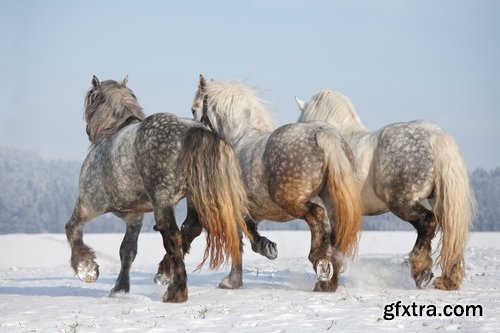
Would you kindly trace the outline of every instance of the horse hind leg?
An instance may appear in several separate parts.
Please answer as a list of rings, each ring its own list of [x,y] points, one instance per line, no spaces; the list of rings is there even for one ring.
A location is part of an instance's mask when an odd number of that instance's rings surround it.
[[[197,212],[192,201],[189,196],[186,198],[187,206],[187,213],[186,218],[182,225],[181,230],[183,241],[183,247],[184,253],[189,253],[192,241],[196,238],[202,233],[203,229]]]
[[[251,247],[254,252],[262,255],[271,260],[277,259],[278,253],[277,246],[275,242],[273,242],[267,238],[259,234],[257,229],[257,225],[254,220],[248,217],[244,219],[248,229],[252,233],[253,237],[253,241],[251,243]]]
[[[308,259],[312,263],[318,279],[315,285],[314,291],[331,292],[337,291],[338,283],[338,276],[339,272],[336,268],[336,262],[333,253],[333,249],[331,241],[331,227],[324,208],[317,204],[309,201],[304,204],[296,206],[291,209],[289,207],[288,212],[294,216],[301,217],[306,220],[310,228],[311,234],[311,247]]]
[[[156,223],[155,229],[159,231],[162,236],[164,247],[170,262],[169,267],[171,271],[170,280],[168,284],[167,290],[163,297],[163,302],[184,302],[188,299],[187,280],[187,276],[184,263],[184,256],[182,235],[175,222],[175,214],[173,206],[159,207],[155,206],[154,212]]]
[[[258,234],[255,222],[248,217],[244,220],[250,232],[252,233],[254,240],[251,245],[252,245],[252,250],[255,252],[265,256],[269,259],[274,260],[277,256],[277,252],[276,243],[272,242],[266,238]],[[228,276],[223,279],[219,285],[219,288],[224,289],[235,289],[239,288],[243,285],[242,278],[242,262],[235,262],[233,259],[232,263],[231,270]],[[242,234],[240,230],[239,234],[240,238],[240,250],[242,254],[243,252]]]
[[[413,225],[417,232],[417,238],[414,246],[410,254],[411,275],[415,282],[416,286],[420,289],[426,287],[433,277],[432,269],[433,263],[431,255],[431,242],[435,235],[437,225],[437,221],[433,213],[418,202],[414,202],[409,205],[398,207],[391,207],[391,211],[397,215],[397,216]]]
[[[130,289],[130,269],[137,253],[137,246],[138,238],[143,222],[143,213],[130,213],[128,214],[115,214],[122,218],[126,223],[126,231],[120,247],[121,270],[115,284],[110,293],[111,296],[117,293],[128,293]]]
[[[223,279],[220,283],[218,287],[222,289],[236,289],[240,288],[243,284],[242,275],[242,260],[238,262],[232,258],[231,266],[231,270],[228,276]],[[240,245],[240,252],[243,253],[243,249],[242,234],[240,230],[239,235]]]
[[[203,229],[198,216],[196,210],[189,197],[187,197],[187,213],[186,218],[181,227],[182,241],[184,254],[189,253],[191,246],[192,241],[196,238],[202,233]],[[158,285],[168,285],[171,280],[170,258],[168,254],[165,255],[158,265],[158,270],[154,278],[154,282]],[[156,227],[153,228],[157,231]]]
[[[71,217],[65,226],[65,230],[68,242],[71,248],[71,266],[82,282],[92,283],[96,281],[99,275],[99,267],[95,260],[96,257],[94,251],[83,242],[83,226],[98,214],[90,214],[90,210],[83,206],[80,201],[78,201]]]

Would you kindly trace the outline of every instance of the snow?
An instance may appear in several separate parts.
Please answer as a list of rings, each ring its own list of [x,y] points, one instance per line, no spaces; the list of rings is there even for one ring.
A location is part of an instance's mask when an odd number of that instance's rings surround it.
[[[122,234],[87,234],[84,239],[96,252],[101,275],[93,285],[81,282],[73,273],[69,265],[70,252],[64,235],[56,234],[18,235],[0,235],[0,332],[283,332],[315,332],[319,331],[342,332],[416,332],[455,331],[459,332],[500,331],[500,260],[499,233],[472,233],[466,254],[467,276],[460,291],[445,292],[433,289],[430,285],[425,290],[416,290],[405,259],[415,240],[415,232],[363,232],[356,262],[350,263],[341,277],[340,285],[336,293],[320,293],[312,292],[316,277],[307,258],[311,234],[300,231],[263,232],[278,245],[278,259],[271,261],[253,253],[247,244],[244,256],[244,287],[238,290],[222,290],[215,287],[227,273],[229,266],[213,272],[205,268],[198,274],[193,272],[202,257],[205,239],[201,237],[194,241],[192,253],[186,256],[188,275],[189,301],[181,304],[167,304],[160,301],[166,287],[154,285],[153,279],[158,263],[164,254],[159,233],[142,233],[139,239],[139,252],[131,271],[131,289],[129,294],[108,297],[120,268],[118,252]],[[400,300],[402,305],[435,306],[439,311],[446,305],[482,305],[484,315],[468,316],[400,316],[390,320],[384,320],[384,307]]]

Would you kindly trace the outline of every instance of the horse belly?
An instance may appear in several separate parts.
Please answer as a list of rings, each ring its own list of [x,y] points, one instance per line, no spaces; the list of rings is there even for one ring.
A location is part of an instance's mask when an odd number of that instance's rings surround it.
[[[286,222],[295,218],[290,215],[273,201],[271,199],[267,190],[267,186],[261,186],[258,191],[256,189],[250,192],[249,198],[250,204],[250,212],[253,219],[257,221],[260,220],[268,220],[276,222]]]
[[[371,185],[369,181],[365,182],[361,192],[362,215],[369,216],[382,214],[388,211],[387,205],[377,197],[374,191],[372,184]]]

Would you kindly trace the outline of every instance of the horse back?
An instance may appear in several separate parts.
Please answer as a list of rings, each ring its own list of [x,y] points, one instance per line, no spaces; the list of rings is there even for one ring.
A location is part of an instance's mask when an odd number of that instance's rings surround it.
[[[187,170],[179,169],[179,159],[184,148],[183,141],[188,132],[189,128],[196,126],[202,126],[200,123],[190,120],[178,117],[172,114],[166,113],[158,113],[150,116],[143,120],[138,128],[134,143],[135,161],[139,173],[144,182],[144,186],[147,192],[151,194],[161,191],[163,196],[167,196],[169,200],[180,200],[184,195],[185,178]]]

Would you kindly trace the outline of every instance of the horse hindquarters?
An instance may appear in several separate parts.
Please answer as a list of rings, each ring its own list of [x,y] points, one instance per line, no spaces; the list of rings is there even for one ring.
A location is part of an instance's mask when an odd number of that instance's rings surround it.
[[[280,127],[269,138],[264,155],[265,166],[268,172],[270,198],[279,206],[292,216],[306,220],[311,230],[311,247],[309,258],[317,274],[319,280],[315,287],[315,291],[335,291],[338,284],[338,269],[340,257],[334,252],[339,251],[346,256],[355,251],[361,216],[357,188],[354,184],[354,170],[343,148],[350,149],[330,127],[318,127],[313,124],[293,124]],[[325,207],[335,207],[336,214],[325,210]],[[335,238],[335,232],[341,237]],[[325,196],[329,191],[331,196]],[[321,200],[328,199],[328,203]],[[338,221],[335,225],[332,220]]]

